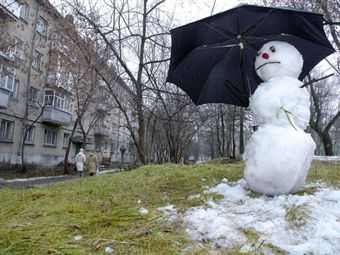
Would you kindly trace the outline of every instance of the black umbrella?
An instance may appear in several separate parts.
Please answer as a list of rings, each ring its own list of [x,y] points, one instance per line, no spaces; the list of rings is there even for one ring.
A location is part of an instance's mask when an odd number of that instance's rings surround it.
[[[184,90],[190,97],[196,105],[208,103],[225,103],[243,106],[248,106],[250,96],[261,81],[255,72],[254,64],[257,51],[268,41],[285,41],[295,46],[303,56],[304,64],[302,72],[298,79],[302,80],[316,64],[335,51],[327,38],[323,29],[323,16],[320,14],[287,8],[274,8],[249,5],[242,5],[237,7],[209,17],[171,30],[172,43],[171,52],[171,58],[167,81],[175,84]]]

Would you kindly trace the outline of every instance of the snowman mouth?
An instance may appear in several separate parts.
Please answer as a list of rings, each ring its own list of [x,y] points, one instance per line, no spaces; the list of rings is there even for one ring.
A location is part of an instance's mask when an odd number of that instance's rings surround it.
[[[278,61],[274,61],[270,62],[267,62],[263,64],[256,68],[256,71],[264,66],[268,64],[279,64],[282,62]]]

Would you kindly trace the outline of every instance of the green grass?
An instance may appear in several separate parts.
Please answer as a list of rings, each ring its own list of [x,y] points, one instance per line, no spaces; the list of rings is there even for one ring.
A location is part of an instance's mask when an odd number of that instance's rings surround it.
[[[64,169],[62,165],[60,165],[53,167],[47,167],[39,166],[32,164],[26,164],[26,172],[22,172],[22,168],[21,165],[12,165],[8,163],[0,163],[0,178],[6,179],[27,178],[46,176],[54,176],[63,175],[64,173]],[[69,170],[70,174],[74,174],[74,165],[70,165]]]
[[[164,215],[156,209],[169,204],[174,204],[179,212],[184,212],[190,207],[204,204],[208,198],[218,200],[219,196],[215,194],[206,195],[202,193],[208,185],[210,187],[221,182],[224,177],[233,182],[243,177],[243,163],[224,164],[220,162],[214,162],[210,164],[182,165],[169,164],[161,165],[150,165],[141,167],[132,171],[103,175],[92,178],[78,179],[46,186],[35,186],[28,189],[12,189],[8,188],[0,189],[0,254],[14,255],[19,254],[73,254],[105,254],[104,249],[109,246],[113,249],[113,254],[184,254],[209,254],[210,247],[197,247],[185,234],[180,222],[168,223],[164,220]],[[339,184],[339,170],[328,164],[322,163],[314,163],[309,178],[310,182],[319,179],[336,186]],[[244,232],[251,242],[256,243],[258,238],[257,233],[244,228]],[[219,249],[222,254],[241,254],[236,248],[231,250]],[[142,207],[149,209],[149,214],[141,215],[138,210]],[[201,197],[187,198],[200,193]],[[80,240],[75,240],[74,236],[82,236]]]

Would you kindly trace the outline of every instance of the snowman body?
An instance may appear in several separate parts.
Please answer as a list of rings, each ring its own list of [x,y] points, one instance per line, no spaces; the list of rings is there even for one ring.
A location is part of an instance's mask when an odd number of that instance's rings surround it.
[[[292,193],[298,190],[305,181],[314,154],[315,144],[310,135],[304,132],[308,124],[310,115],[309,106],[310,108],[309,95],[305,88],[299,88],[302,84],[297,78],[302,68],[303,62],[301,54],[292,46],[287,43],[281,42],[271,42],[266,44],[261,48],[260,53],[255,62],[255,67],[258,74],[264,82],[260,84],[250,99],[250,107],[254,114],[259,125],[258,131],[255,132],[247,143],[243,157],[246,166],[244,173],[245,179],[252,190],[268,195],[276,195]]]

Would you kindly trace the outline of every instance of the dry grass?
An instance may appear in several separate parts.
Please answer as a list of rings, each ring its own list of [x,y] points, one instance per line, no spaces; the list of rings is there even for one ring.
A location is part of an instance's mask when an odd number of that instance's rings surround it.
[[[243,163],[223,164],[216,162],[212,164],[180,165],[169,164],[145,166],[132,171],[74,180],[50,185],[17,190],[8,188],[0,190],[0,254],[73,254],[105,254],[105,247],[111,247],[114,254],[181,254],[209,254],[209,248],[198,249],[186,236],[180,224],[168,224],[163,219],[163,214],[156,209],[169,204],[175,205],[179,212],[184,212],[190,207],[204,204],[204,199],[187,199],[191,195],[201,194],[206,187],[220,183],[223,178],[233,181],[240,179],[243,173]],[[338,165],[331,165],[323,163],[314,163],[308,180],[314,181],[320,179],[337,186],[340,180]],[[149,209],[149,214],[141,215],[138,210],[142,207]],[[237,250],[231,251],[223,250],[224,254],[240,254]],[[247,230],[251,238],[256,239],[256,233],[251,233]],[[81,240],[74,240],[78,235]]]

